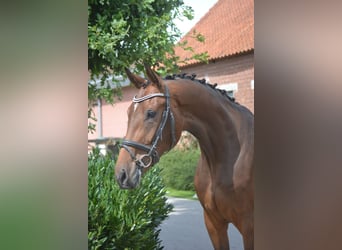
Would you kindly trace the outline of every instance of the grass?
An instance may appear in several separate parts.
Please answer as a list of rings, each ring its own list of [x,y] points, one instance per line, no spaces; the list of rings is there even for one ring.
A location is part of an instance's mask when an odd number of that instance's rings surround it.
[[[178,190],[170,188],[167,188],[167,192],[166,195],[172,197],[183,198],[188,199],[197,200],[197,198],[194,198],[195,193],[194,191],[190,191]]]

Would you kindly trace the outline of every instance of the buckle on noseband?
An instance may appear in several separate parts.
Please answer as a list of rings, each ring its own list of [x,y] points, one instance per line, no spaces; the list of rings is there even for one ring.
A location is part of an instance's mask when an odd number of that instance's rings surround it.
[[[146,145],[142,144],[132,141],[127,140],[123,140],[120,146],[126,150],[129,154],[130,155],[132,160],[136,163],[139,168],[145,168],[149,167],[152,163],[154,164],[158,162],[159,160],[159,156],[157,151],[153,148]],[[148,153],[143,155],[138,159],[129,147],[131,147],[145,151]]]

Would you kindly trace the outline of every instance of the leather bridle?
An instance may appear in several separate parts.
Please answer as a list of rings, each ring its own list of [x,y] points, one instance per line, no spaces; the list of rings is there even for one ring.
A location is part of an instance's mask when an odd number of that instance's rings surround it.
[[[175,120],[170,105],[170,96],[168,86],[164,85],[165,89],[165,93],[154,93],[138,98],[135,96],[132,101],[134,103],[140,103],[146,100],[157,97],[162,97],[166,98],[166,103],[165,108],[163,112],[161,121],[152,141],[151,145],[147,145],[137,142],[129,140],[122,140],[121,147],[125,149],[130,155],[132,159],[136,164],[139,169],[146,168],[152,164],[156,164],[159,160],[159,155],[156,149],[159,140],[162,140],[162,134],[166,124],[168,118],[170,118],[171,130],[172,143],[171,144],[170,149],[174,146],[176,142],[175,131]],[[129,147],[130,147],[147,152],[138,159]]]

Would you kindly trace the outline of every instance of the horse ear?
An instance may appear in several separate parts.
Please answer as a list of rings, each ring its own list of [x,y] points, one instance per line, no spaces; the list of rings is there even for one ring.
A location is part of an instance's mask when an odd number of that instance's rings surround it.
[[[125,70],[129,80],[134,84],[136,88],[140,89],[142,87],[146,84],[146,79],[143,78],[137,75],[132,73],[128,68],[125,68]]]
[[[147,77],[154,85],[155,83],[160,90],[162,87],[162,79],[156,72],[152,70],[150,66],[148,64],[144,63],[144,65],[146,72]]]

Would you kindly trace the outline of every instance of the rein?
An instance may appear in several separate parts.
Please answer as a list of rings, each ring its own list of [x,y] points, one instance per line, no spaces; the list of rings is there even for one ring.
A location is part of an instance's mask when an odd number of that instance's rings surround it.
[[[155,97],[162,97],[166,98],[166,103],[165,108],[162,115],[162,119],[152,141],[151,145],[147,145],[137,142],[129,140],[122,140],[121,147],[125,149],[130,155],[132,159],[137,165],[139,169],[146,168],[152,164],[156,164],[159,160],[159,155],[156,149],[159,140],[162,140],[162,134],[166,124],[169,117],[170,119],[171,129],[172,143],[170,149],[174,146],[176,142],[175,131],[175,123],[174,116],[171,110],[170,105],[170,96],[168,87],[165,84],[165,93],[154,93],[138,98],[135,96],[132,101],[134,103],[139,103]],[[129,147],[144,151],[148,154],[142,155],[138,160],[132,151]]]

